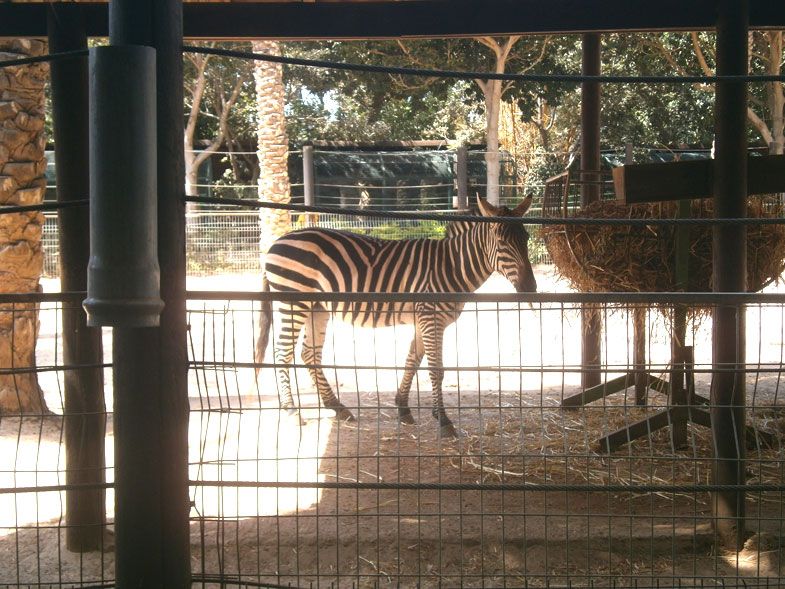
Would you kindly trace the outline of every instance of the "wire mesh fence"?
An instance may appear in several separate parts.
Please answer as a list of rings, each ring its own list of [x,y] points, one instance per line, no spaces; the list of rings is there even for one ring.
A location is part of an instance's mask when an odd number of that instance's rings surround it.
[[[228,274],[261,273],[259,248],[260,232],[258,211],[218,210],[214,209],[194,211],[186,219],[186,250],[188,273],[192,275],[210,276]],[[442,238],[444,234],[446,223],[437,221],[425,221],[410,219],[385,219],[370,217],[360,217],[335,213],[310,215],[291,213],[292,230],[315,226],[357,232],[385,239]],[[44,253],[43,276],[50,278],[59,276],[59,246],[56,214],[46,214],[41,240]],[[543,241],[538,237],[537,226],[531,228],[530,255],[533,263],[549,263],[550,259]],[[431,211],[442,212],[447,218],[453,210]],[[539,208],[530,213],[537,215]]]
[[[671,361],[671,320],[666,299],[657,307],[617,295],[599,306],[603,324],[602,383],[607,385],[627,376],[626,388],[568,408],[564,402],[581,393],[580,300],[562,295],[513,295],[503,279],[494,278],[476,295],[463,295],[466,309],[444,338],[445,407],[460,432],[458,440],[441,439],[432,412],[427,365],[417,371],[410,399],[415,425],[399,424],[395,396],[413,331],[408,325],[368,330],[335,321],[329,328],[321,364],[335,392],[356,417],[356,422],[335,421],[333,411],[321,408],[306,365],[297,357],[291,378],[303,425],[278,410],[278,381],[271,349],[255,382],[253,353],[260,308],[253,275],[230,283],[224,278],[191,280],[194,288],[230,288],[234,291],[194,292],[188,301],[192,568],[196,586],[288,586],[292,587],[429,586],[780,586],[785,580],[785,444],[785,402],[781,386],[785,308],[779,295],[761,296],[747,304],[746,417],[746,527],[749,538],[741,551],[725,549],[714,531],[712,472],[715,462],[711,432],[699,419],[683,422],[684,413],[672,412],[659,430],[655,419],[673,406],[667,390],[676,369]],[[68,551],[68,494],[81,490],[67,483],[64,382],[79,366],[64,366],[61,315],[80,303],[77,296],[49,295],[16,305],[12,313],[34,308],[41,323],[35,366],[4,371],[14,376],[35,371],[49,411],[24,417],[4,415],[0,421],[0,503],[0,584],[15,586],[112,586],[113,424],[110,366],[105,370],[106,512],[101,550],[82,553]],[[689,304],[687,342],[695,351],[686,382],[693,395],[684,412],[711,411],[705,404],[716,368],[711,364],[711,294]],[[604,438],[649,418],[643,435],[608,451]],[[645,312],[646,365],[635,363],[635,315]],[[649,376],[645,405],[636,405],[633,376],[640,371]],[[544,291],[563,291],[541,267],[537,277]],[[675,444],[672,432],[683,423],[685,440]],[[111,338],[104,337],[105,355],[110,358]]]
[[[746,309],[755,333],[751,334],[747,368],[749,440],[747,462],[749,542],[741,553],[721,550],[713,530],[711,472],[714,463],[710,430],[696,421],[686,423],[687,440],[675,447],[669,427],[655,429],[610,453],[600,439],[669,409],[668,396],[654,385],[644,406],[637,406],[631,387],[577,408],[563,408],[564,400],[580,391],[580,303],[541,302],[533,305],[485,300],[470,303],[445,337],[445,404],[461,435],[457,441],[442,439],[432,418],[427,370],[418,371],[414,392],[415,425],[400,425],[394,399],[413,329],[405,326],[368,330],[335,323],[327,339],[322,366],[342,402],[355,414],[357,422],[340,422],[322,408],[304,363],[298,360],[291,379],[306,422],[302,426],[279,411],[275,361],[268,357],[257,385],[253,383],[251,333],[245,333],[255,309],[250,301],[206,301],[191,311],[193,368],[201,380],[200,406],[191,419],[204,442],[192,465],[197,480],[193,524],[204,535],[201,575],[297,586],[670,586],[713,584],[780,583],[782,579],[783,442],[785,407],[780,389],[781,345],[775,344],[783,330],[783,307],[758,303]],[[603,382],[633,371],[633,317],[637,304],[604,304]],[[667,381],[671,375],[669,319],[652,310],[646,316],[647,373]],[[705,309],[690,322],[689,337],[696,355],[691,369],[697,394],[707,396],[712,370]],[[691,410],[712,410],[699,402]]]

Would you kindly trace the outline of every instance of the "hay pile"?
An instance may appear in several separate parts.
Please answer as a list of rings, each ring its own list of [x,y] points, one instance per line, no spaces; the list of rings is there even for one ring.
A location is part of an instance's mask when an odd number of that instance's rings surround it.
[[[677,290],[675,276],[675,226],[580,226],[544,225],[540,234],[559,273],[568,280],[573,289],[583,292],[668,292]],[[757,292],[778,279],[785,268],[785,225],[747,225],[748,292]],[[626,205],[613,201],[594,202],[577,213],[576,217],[598,219],[616,219],[677,218],[678,202]],[[690,227],[689,283],[687,291],[704,292],[712,290],[712,226],[694,226]],[[748,201],[747,216],[751,218],[782,217],[783,206],[771,198],[752,197]],[[691,218],[713,218],[713,202],[710,198],[691,201]]]

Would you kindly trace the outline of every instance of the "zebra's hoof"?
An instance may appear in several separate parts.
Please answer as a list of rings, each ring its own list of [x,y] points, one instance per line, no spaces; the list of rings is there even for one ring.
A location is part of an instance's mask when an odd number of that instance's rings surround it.
[[[353,422],[357,421],[352,412],[345,407],[335,409],[336,414],[336,418],[341,421],[348,422]]]
[[[452,423],[450,423],[440,426],[440,437],[446,439],[458,439],[458,435]]]
[[[415,423],[411,413],[411,410],[407,408],[398,408],[399,420],[401,424],[412,425]]]
[[[284,416],[288,422],[296,425],[302,426],[307,425],[305,421],[302,417],[298,409],[292,408],[286,408],[283,412]]]

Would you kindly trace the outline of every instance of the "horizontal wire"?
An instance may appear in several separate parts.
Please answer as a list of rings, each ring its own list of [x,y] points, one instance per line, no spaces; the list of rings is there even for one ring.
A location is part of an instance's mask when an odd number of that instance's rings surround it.
[[[236,300],[241,301],[332,302],[389,303],[419,302],[424,303],[530,303],[579,304],[584,303],[676,305],[737,305],[760,304],[785,304],[785,293],[696,292],[605,292],[503,293],[424,293],[402,292],[281,292],[241,291],[214,291],[188,290],[186,295],[189,300]],[[534,311],[559,311],[559,308],[542,308]],[[369,295],[373,296],[373,301],[368,300]],[[487,312],[483,308],[478,312]]]
[[[36,211],[50,211],[78,207],[89,205],[89,199],[80,199],[76,200],[51,202],[45,202],[33,205],[15,206],[8,206],[0,205],[0,215],[5,214],[15,214]]]
[[[350,216],[402,219],[431,220],[446,222],[454,221],[538,225],[633,226],[668,226],[675,225],[704,226],[727,225],[778,225],[785,224],[785,218],[779,217],[753,218],[692,218],[688,219],[670,218],[601,219],[593,218],[517,217],[497,217],[457,214],[443,214],[419,212],[396,212],[377,210],[302,205],[286,203],[278,203],[248,199],[232,199],[213,197],[185,196],[187,202],[257,208],[277,209],[301,212],[326,213],[335,213]]]
[[[520,483],[460,483],[438,482],[397,482],[263,481],[189,480],[189,487],[228,488],[331,489],[381,490],[444,491],[494,491],[555,492],[618,493],[684,493],[739,492],[761,493],[768,492],[785,492],[785,484],[718,484],[670,485],[665,484],[649,485],[604,484]],[[88,483],[0,488],[0,494],[42,493],[89,489],[113,489],[116,484],[112,482]],[[652,517],[649,513],[640,517]],[[605,456],[597,455],[599,459]]]
[[[785,75],[775,75],[653,76],[586,75],[524,74],[461,71],[457,70],[437,70],[373,65],[306,59],[224,49],[191,46],[185,45],[183,51],[189,53],[197,53],[263,61],[292,65],[361,72],[443,78],[498,80],[509,81],[578,83],[590,82],[603,83],[661,83],[666,84],[732,82],[785,82]]]
[[[87,57],[90,51],[86,49],[63,52],[53,53],[40,56],[20,58],[12,60],[0,61],[0,69],[9,67],[13,67],[38,63],[64,60],[76,57]]]
[[[625,492],[644,493],[694,493],[717,492],[785,492],[785,484],[735,484],[655,485],[593,484],[529,483],[460,483],[438,482],[372,482],[286,481],[227,481],[191,480],[188,485],[198,487],[263,488],[323,489],[392,490],[405,490],[422,491],[429,490],[452,491],[512,491],[545,492],[588,492],[621,493]]]

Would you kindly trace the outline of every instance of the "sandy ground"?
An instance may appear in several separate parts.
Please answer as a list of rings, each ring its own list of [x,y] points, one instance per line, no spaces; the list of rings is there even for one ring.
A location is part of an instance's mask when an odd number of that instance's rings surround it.
[[[307,422],[301,427],[280,416],[274,372],[266,368],[255,385],[252,370],[223,364],[251,362],[258,305],[241,302],[190,301],[189,354],[204,365],[189,374],[191,469],[192,480],[262,482],[260,487],[195,486],[192,490],[192,569],[196,575],[235,575],[249,581],[307,586],[479,586],[610,583],[666,586],[721,577],[784,580],[782,493],[748,494],[748,529],[755,535],[742,553],[717,551],[711,528],[710,496],[690,493],[597,492],[426,489],[276,488],[276,482],[324,483],[385,482],[400,484],[475,483],[686,485],[710,482],[711,441],[706,429],[690,425],[687,447],[673,448],[664,429],[608,455],[597,448],[596,439],[663,408],[664,396],[651,392],[647,408],[632,407],[631,390],[572,412],[560,409],[561,399],[580,390],[580,316],[577,307],[551,304],[531,308],[507,304],[471,304],[445,335],[445,405],[461,434],[457,441],[440,440],[430,413],[428,371],[420,371],[412,393],[416,425],[399,426],[393,400],[413,331],[409,326],[373,330],[337,323],[329,330],[323,363],[335,391],[358,419],[353,423],[337,423],[330,412],[321,410],[306,370],[293,371],[293,382]],[[0,583],[53,585],[113,579],[111,536],[105,553],[73,554],[63,548],[63,492],[0,494]],[[785,322],[781,307],[748,309],[748,362],[755,368],[748,380],[749,413],[759,426],[780,436],[772,448],[757,444],[748,449],[749,481],[783,484],[784,398],[779,386]],[[65,465],[61,419],[0,420],[0,488],[62,484]],[[604,351],[609,380],[629,368],[632,331],[630,313],[618,310],[605,314]],[[648,321],[650,362],[656,375],[664,377],[669,355],[668,330],[656,313]],[[44,367],[59,360],[58,314],[43,309],[38,363]],[[698,393],[707,395],[710,332],[706,323],[689,329],[695,348]],[[257,277],[189,278],[189,290],[255,290]],[[39,378],[51,410],[61,414],[61,372],[47,372]],[[551,293],[567,290],[546,268],[537,268],[539,290]],[[107,479],[113,478],[112,417],[107,428]],[[511,292],[507,282],[494,278],[481,289],[486,292]],[[106,495],[110,531],[114,510],[112,490]],[[111,371],[106,370],[107,406],[111,410]],[[104,337],[109,358],[111,334]]]

